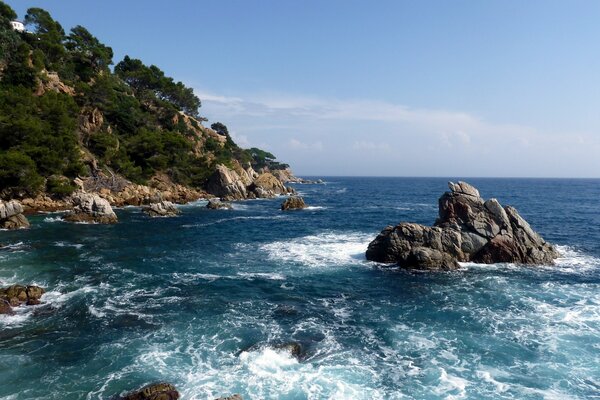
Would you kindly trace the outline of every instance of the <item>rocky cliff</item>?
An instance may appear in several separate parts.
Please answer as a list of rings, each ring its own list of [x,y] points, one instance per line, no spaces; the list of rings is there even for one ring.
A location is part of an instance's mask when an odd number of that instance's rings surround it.
[[[282,182],[269,172],[264,172],[260,175],[250,167],[243,169],[239,163],[235,163],[233,169],[223,165],[218,165],[215,171],[209,179],[206,188],[208,192],[227,201],[260,198],[271,198],[283,194],[294,193],[293,189],[285,186]]]
[[[458,262],[499,263],[504,262],[522,264],[552,264],[558,254],[555,248],[534,231],[512,206],[502,207],[496,199],[483,200],[476,188],[464,182],[449,182],[450,191],[443,194],[439,200],[439,216],[434,226],[430,227],[404,222],[394,227],[388,226],[369,244],[366,256],[368,260],[386,263],[395,263],[404,268],[425,269],[441,269],[445,270],[458,268]]]

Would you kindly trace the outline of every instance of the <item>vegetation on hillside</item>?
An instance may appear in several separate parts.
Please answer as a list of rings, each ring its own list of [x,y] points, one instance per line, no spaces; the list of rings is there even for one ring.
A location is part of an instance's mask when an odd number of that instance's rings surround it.
[[[260,168],[284,168],[288,165],[276,163],[274,155],[258,149],[245,150],[236,145],[224,124],[215,122],[211,128],[219,134],[213,138],[200,124],[199,110],[201,102],[192,89],[168,76],[158,67],[127,56],[112,69],[113,51],[82,26],[73,27],[69,33],[42,8],[30,8],[24,18],[28,32],[18,33],[11,28],[10,21],[18,17],[9,6],[0,1],[0,197],[23,197],[45,191],[58,196],[69,194],[75,187],[67,182],[77,177],[93,175],[103,171],[119,174],[134,182],[143,183],[160,171],[168,174],[174,182],[201,188],[218,163],[232,165],[234,160]],[[91,117],[94,121],[90,129],[81,129],[82,121]],[[226,140],[218,140],[218,135],[224,136]]]

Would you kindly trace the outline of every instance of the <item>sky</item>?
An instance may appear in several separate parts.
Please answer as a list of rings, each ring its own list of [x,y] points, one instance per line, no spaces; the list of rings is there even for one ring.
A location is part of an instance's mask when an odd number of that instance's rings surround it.
[[[279,160],[289,163],[297,175],[519,177],[600,177],[600,1],[506,0],[405,1],[305,0],[176,0],[166,1],[144,0],[7,0],[22,19],[28,7],[43,7],[68,30],[81,24],[114,50],[116,63],[128,55],[158,66],[167,74],[193,88],[203,103],[199,112],[211,122],[225,122],[237,143],[244,147],[261,147],[274,153]]]

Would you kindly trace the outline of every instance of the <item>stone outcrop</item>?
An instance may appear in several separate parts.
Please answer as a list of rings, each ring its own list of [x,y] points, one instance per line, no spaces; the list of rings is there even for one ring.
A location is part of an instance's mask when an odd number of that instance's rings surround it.
[[[496,199],[482,200],[477,189],[465,182],[449,182],[450,191],[443,194],[439,200],[439,217],[432,228],[412,223],[401,223],[394,227],[388,226],[369,244],[366,254],[368,260],[386,263],[395,263],[404,268],[414,269],[445,270],[458,268],[458,262],[496,263],[503,262],[538,265],[551,264],[558,255],[556,249],[535,232],[513,207],[502,207]]]
[[[98,195],[91,193],[77,192],[71,196],[70,200],[73,205],[73,210],[66,214],[63,219],[70,222],[87,222],[109,224],[117,222],[117,217],[112,208],[109,202]]]
[[[281,206],[281,210],[297,210],[306,208],[307,206],[304,201],[302,197],[294,196],[288,198],[283,202]]]
[[[280,194],[293,193],[293,189],[284,186],[279,179],[269,172],[258,174],[250,167],[243,169],[240,164],[236,164],[233,169],[223,165],[218,165],[215,171],[210,177],[207,184],[207,191],[212,194],[226,201],[261,198],[272,198]]]
[[[15,200],[11,200],[6,202],[0,200],[0,228],[5,229],[11,229],[28,228],[30,225],[27,219],[23,214],[23,206],[19,202]]]
[[[154,383],[146,386],[140,389],[127,394],[125,396],[117,397],[116,400],[176,400],[180,398],[180,396],[178,392],[174,386],[168,383]]]
[[[180,210],[175,206],[175,204],[169,201],[163,201],[156,203],[151,203],[149,206],[143,207],[142,211],[151,217],[171,217],[180,214]]]
[[[218,199],[210,199],[207,204],[206,208],[214,210],[221,209],[232,209],[232,205],[228,202],[223,202]]]
[[[271,173],[279,180],[284,184],[286,183],[309,184],[321,184],[325,183],[321,179],[315,180],[309,180],[295,176],[291,170],[291,169],[287,168],[285,169],[272,170]]]
[[[14,314],[12,308],[24,305],[36,305],[41,303],[40,299],[45,292],[43,288],[33,285],[27,286],[17,285],[13,285],[7,288],[0,288],[0,314]]]
[[[220,397],[216,399],[214,400],[243,400],[242,396],[238,394],[233,394],[235,395],[227,396]]]

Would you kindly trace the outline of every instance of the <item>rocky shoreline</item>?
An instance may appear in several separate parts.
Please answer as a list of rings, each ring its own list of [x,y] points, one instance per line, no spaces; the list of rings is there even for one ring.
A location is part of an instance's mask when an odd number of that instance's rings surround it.
[[[249,165],[244,169],[237,161],[231,166],[219,165],[208,180],[206,191],[201,191],[173,183],[166,175],[156,175],[149,182],[148,186],[135,184],[117,176],[108,176],[102,173],[92,177],[73,180],[79,189],[68,197],[57,199],[41,193],[37,197],[0,201],[0,228],[9,229],[27,228],[30,224],[25,216],[41,212],[54,212],[65,211],[64,220],[69,222],[110,224],[118,222],[112,207],[141,206],[146,214],[151,217],[165,217],[178,215],[180,211],[175,204],[183,204],[202,199],[209,200],[208,209],[227,209],[232,207],[229,202],[252,199],[294,195],[295,190],[284,184],[289,182],[296,183],[305,181],[300,178],[295,177],[290,169],[271,171],[266,169],[256,172]]]

